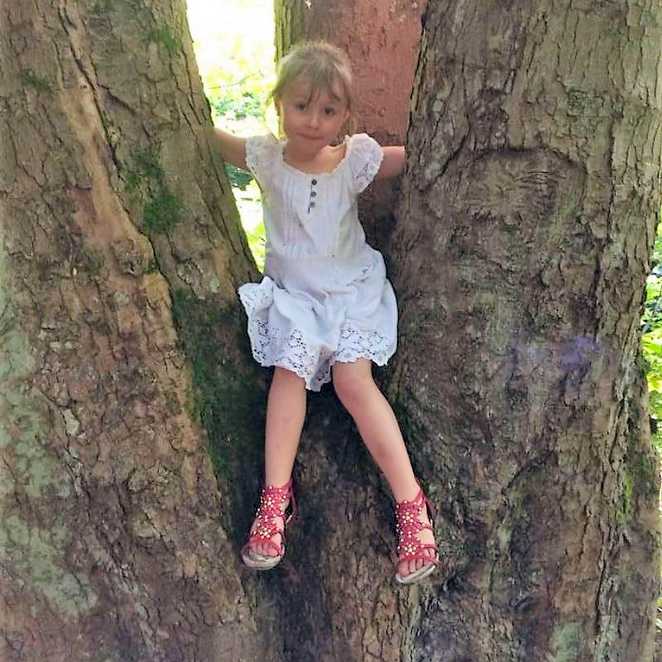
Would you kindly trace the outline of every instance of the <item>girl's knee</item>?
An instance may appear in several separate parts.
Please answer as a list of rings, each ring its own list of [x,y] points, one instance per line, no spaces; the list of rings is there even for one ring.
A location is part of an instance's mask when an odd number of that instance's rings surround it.
[[[298,386],[305,389],[305,380],[294,372],[288,369],[277,366],[274,369],[274,373],[272,381],[276,381],[280,383],[285,383]]]
[[[335,391],[341,401],[345,405],[359,402],[364,398],[369,395],[376,386],[369,369],[342,369],[334,370],[333,377],[333,383]]]

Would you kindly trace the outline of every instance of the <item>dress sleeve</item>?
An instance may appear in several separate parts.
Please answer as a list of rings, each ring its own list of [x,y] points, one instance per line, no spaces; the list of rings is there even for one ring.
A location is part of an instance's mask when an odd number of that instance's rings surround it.
[[[246,164],[250,171],[260,183],[269,178],[269,174],[274,166],[274,161],[277,156],[278,142],[272,134],[253,136],[246,139],[245,147],[246,151]]]
[[[348,160],[351,172],[351,176],[353,192],[357,194],[364,190],[372,181],[380,168],[383,157],[383,151],[380,145],[371,137],[364,133],[353,135],[349,147]]]

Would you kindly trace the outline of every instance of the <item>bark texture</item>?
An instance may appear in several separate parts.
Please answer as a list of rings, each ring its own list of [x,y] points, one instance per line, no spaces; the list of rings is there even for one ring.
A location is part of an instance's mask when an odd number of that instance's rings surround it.
[[[655,2],[475,2],[431,3],[426,12],[408,133],[408,166],[396,229],[385,246],[401,307],[400,349],[386,377],[387,391],[399,414],[417,470],[439,510],[436,524],[448,568],[427,587],[394,593],[383,579],[391,537],[379,529],[390,520],[390,510],[361,449],[342,439],[343,413],[323,414],[315,402],[298,469],[302,489],[313,487],[326,537],[314,539],[323,561],[318,579],[330,628],[319,621],[303,630],[309,607],[289,613],[285,636],[304,634],[311,643],[309,659],[366,659],[458,662],[518,660],[628,661],[653,659],[654,613],[659,567],[658,470],[646,412],[645,382],[638,359],[640,314],[659,201],[662,147],[660,66],[661,8]],[[301,35],[328,38],[362,55],[354,61],[365,67],[365,52],[380,52],[364,22],[356,20],[358,3],[280,2],[279,51]],[[328,473],[329,489],[317,478],[320,472]],[[295,550],[293,562],[305,569]]]
[[[391,2],[377,3],[364,0],[352,0],[344,2],[326,2],[299,0],[278,0],[274,3],[276,32],[276,53],[278,60],[297,42],[306,39],[324,39],[342,48],[348,53],[354,69],[357,130],[367,130],[381,142],[399,144],[404,141],[408,120],[408,106],[421,32],[421,17],[427,3],[422,0],[396,0]]]
[[[650,443],[643,372],[638,362],[640,313],[659,204],[662,146],[660,64],[662,9],[658,2],[538,2],[448,2],[429,5],[412,105],[405,187],[391,255],[401,307],[401,345],[389,389],[408,412],[416,455],[442,511],[439,521],[453,566],[447,592],[427,591],[413,645],[415,660],[573,660],[653,660],[654,604],[659,587],[658,462]]]
[[[221,502],[201,421],[214,434],[215,451],[232,435],[238,447],[253,429],[254,412],[248,399],[258,393],[260,382],[247,360],[234,288],[255,274],[222,164],[213,159],[204,136],[211,123],[188,34],[184,1],[5,1],[0,7],[0,315],[0,659],[9,662],[45,660],[187,661],[280,659],[269,641],[270,627],[257,621],[250,584],[242,586],[235,548],[224,532],[232,528],[232,488]],[[226,452],[216,466],[221,473],[234,454]],[[242,404],[222,415],[239,393]],[[224,346],[217,362],[209,354]]]

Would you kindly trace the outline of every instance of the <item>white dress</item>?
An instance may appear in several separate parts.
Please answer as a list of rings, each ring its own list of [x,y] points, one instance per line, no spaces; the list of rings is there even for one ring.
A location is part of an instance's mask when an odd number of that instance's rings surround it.
[[[266,255],[263,281],[242,285],[238,291],[248,317],[248,331],[254,357],[262,366],[278,366],[291,370],[304,379],[307,389],[315,391],[331,379],[330,368],[335,362],[352,362],[363,357],[383,366],[395,351],[397,336],[397,309],[395,295],[386,275],[382,255],[367,244],[357,214],[357,196],[373,179],[381,164],[383,152],[378,143],[365,133],[345,138],[345,156],[332,172],[316,174],[303,173],[283,160],[284,141],[279,141],[272,135],[256,136],[246,140],[246,163],[262,190],[266,239]]]

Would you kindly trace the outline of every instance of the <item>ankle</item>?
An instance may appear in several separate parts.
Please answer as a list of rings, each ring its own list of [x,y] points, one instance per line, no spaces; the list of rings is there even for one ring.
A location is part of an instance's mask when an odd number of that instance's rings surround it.
[[[420,485],[415,481],[402,486],[398,486],[397,489],[393,489],[393,496],[397,504],[405,501],[409,502],[415,500],[421,490]]]
[[[274,487],[281,490],[286,489],[290,486],[291,480],[291,475],[285,478],[281,475],[267,475],[265,478],[264,487]]]

